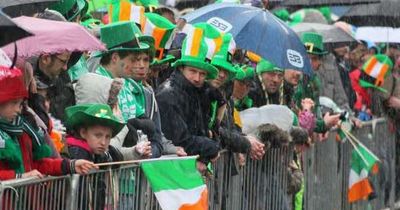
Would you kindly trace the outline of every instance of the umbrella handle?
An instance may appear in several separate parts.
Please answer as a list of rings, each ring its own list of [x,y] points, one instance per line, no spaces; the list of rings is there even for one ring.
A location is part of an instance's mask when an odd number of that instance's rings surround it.
[[[12,62],[12,66],[11,64],[10,69],[13,69],[16,64],[18,55],[17,46],[15,41],[14,44],[14,56]]]

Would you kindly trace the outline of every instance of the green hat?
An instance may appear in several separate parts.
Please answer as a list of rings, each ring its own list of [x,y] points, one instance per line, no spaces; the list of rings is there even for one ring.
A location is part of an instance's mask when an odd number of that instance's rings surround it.
[[[97,27],[101,27],[105,25],[101,22],[101,20],[90,17],[89,18],[83,21],[81,21],[81,25],[85,27],[85,28],[92,29]]]
[[[71,129],[76,129],[84,125],[100,125],[112,128],[113,137],[120,132],[124,125],[117,117],[115,117],[111,109],[108,105],[104,104],[81,104],[66,108],[65,112],[66,114],[66,126]]]
[[[218,69],[212,65],[210,63],[211,58],[207,58],[209,54],[214,54],[209,52],[212,49],[207,45],[206,40],[204,35],[205,31],[200,28],[193,28],[192,32],[189,32],[183,42],[181,53],[181,58],[172,64],[172,67],[185,66],[185,65],[201,69],[208,72],[207,79],[215,79],[218,75]]]
[[[256,69],[257,74],[261,74],[265,72],[276,72],[276,71],[280,72],[284,72],[284,70],[283,69],[276,66],[270,62],[266,60],[263,59],[257,64]]]
[[[237,68],[238,68],[235,79],[241,81],[249,80],[253,80],[255,75],[255,71],[254,68],[246,65],[244,65],[240,67],[238,65]]]
[[[285,8],[277,8],[279,9],[274,9],[272,12],[274,15],[280,19],[285,22],[289,21],[289,15],[290,15],[288,10]]]
[[[227,70],[229,73],[229,80],[232,80],[235,76],[237,69],[233,66],[232,62],[232,58],[236,48],[236,44],[231,33],[227,33],[223,35],[222,39],[222,43],[221,47],[217,53],[216,53],[212,59],[211,64],[217,67]]]
[[[158,0],[134,0],[134,3],[140,6],[146,7],[149,8],[156,8],[160,5],[159,4]]]
[[[69,21],[70,21],[77,17],[77,15],[81,14],[82,15],[86,13],[88,8],[88,3],[85,1],[87,0],[60,0],[60,1],[52,5],[49,9],[55,10],[59,12]]]
[[[361,72],[359,83],[361,87],[370,88],[374,88],[381,91],[385,93],[388,91],[383,88],[382,88],[384,81],[387,75],[390,75],[391,71],[393,67],[393,64],[391,60],[388,56],[381,54],[373,56],[365,62],[362,68],[362,74]]]
[[[324,55],[328,53],[329,52],[325,51],[323,43],[323,39],[322,35],[312,32],[306,32],[302,34],[301,39],[302,43],[305,45],[307,52],[307,53],[317,55]]]
[[[100,28],[100,38],[102,42],[107,46],[108,52],[125,50],[128,51],[145,51],[150,49],[149,45],[144,43],[142,36],[142,43],[140,39],[141,35],[140,31],[137,27],[134,22],[124,21],[126,22],[118,22],[106,25]],[[129,45],[129,47],[123,47],[122,44]],[[102,55],[104,54],[99,54]]]

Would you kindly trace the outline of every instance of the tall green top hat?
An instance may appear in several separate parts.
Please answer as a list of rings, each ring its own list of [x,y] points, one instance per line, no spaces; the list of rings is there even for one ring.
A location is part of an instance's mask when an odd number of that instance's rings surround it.
[[[150,49],[149,44],[143,43],[140,39],[141,35],[140,31],[137,27],[134,22],[124,21],[126,22],[118,22],[106,25],[100,28],[100,38],[102,42],[107,46],[108,52],[117,51],[124,51],[122,50],[131,51],[145,51]]]
[[[173,60],[175,58],[170,56],[165,57],[164,52],[165,49],[169,49],[172,43],[173,39],[173,32],[176,26],[164,17],[155,13],[145,13],[145,17],[146,17],[145,21],[141,25],[141,29],[144,35],[151,36],[155,39],[154,45],[156,52],[156,59],[158,64]]]
[[[307,53],[317,55],[324,55],[328,53],[329,52],[325,51],[323,43],[323,38],[320,34],[311,32],[307,32],[302,34],[301,39],[302,43],[305,45],[307,52]]]
[[[235,78],[235,79],[240,81],[253,80],[255,75],[255,71],[254,68],[246,65],[244,65],[240,67],[239,66],[235,66],[238,68],[237,71]]]
[[[113,137],[120,132],[119,131],[123,128],[124,124],[116,117],[114,115],[111,109],[108,105],[104,104],[81,104],[66,108],[65,112],[67,117],[66,122],[66,126],[71,129],[77,129],[81,126],[90,125],[100,125],[112,128]]]
[[[388,56],[380,54],[372,56],[368,61],[367,60],[364,64],[362,68],[362,73],[361,73],[359,82],[360,86],[367,88],[374,88],[381,91],[386,93],[388,91],[383,88],[382,87],[385,79],[387,75],[390,75],[390,73],[393,67],[393,64],[391,60]]]
[[[237,69],[233,66],[232,62],[232,58],[236,48],[236,44],[231,34],[227,33],[223,35],[222,40],[222,44],[220,50],[216,53],[212,59],[212,60],[211,64],[217,67],[222,68],[228,71],[229,73],[229,80],[233,79],[235,76]]]
[[[265,72],[281,72],[285,71],[283,69],[276,66],[270,62],[266,60],[262,59],[257,65],[256,67],[256,71],[259,75]]]
[[[210,48],[207,44],[204,36],[205,32],[202,28],[193,27],[191,31],[187,35],[183,43],[181,53],[181,59],[177,60],[176,62],[172,64],[173,67],[184,66],[191,66],[208,72],[207,79],[215,79],[218,74],[218,69],[210,64],[211,58],[206,57],[213,53],[209,53]]]
[[[86,0],[60,0],[60,1],[54,4],[50,7],[50,9],[55,10],[59,12],[69,21],[70,21],[77,17],[78,14],[84,15],[87,11],[88,7],[88,2],[87,4]]]
[[[151,13],[152,11],[152,10],[156,9],[159,5],[159,4],[158,0],[133,0],[134,3],[140,6],[142,6],[150,9],[149,10]]]

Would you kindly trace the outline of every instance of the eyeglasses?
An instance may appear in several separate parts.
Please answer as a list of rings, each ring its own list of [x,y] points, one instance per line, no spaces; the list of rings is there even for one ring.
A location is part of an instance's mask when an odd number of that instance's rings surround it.
[[[63,65],[66,65],[68,63],[69,59],[70,58],[64,59],[63,59],[57,56],[55,56],[53,57],[60,61]]]

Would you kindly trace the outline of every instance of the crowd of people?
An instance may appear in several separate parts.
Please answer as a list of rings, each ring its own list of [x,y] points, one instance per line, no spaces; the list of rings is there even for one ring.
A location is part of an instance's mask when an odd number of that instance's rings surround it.
[[[86,0],[62,0],[34,17],[56,21],[67,21],[79,23],[84,26],[106,46],[107,50],[100,52],[65,52],[54,54],[45,54],[25,60],[18,60],[16,67],[10,68],[11,60],[1,62],[0,74],[0,180],[78,173],[85,174],[98,168],[95,163],[154,158],[171,154],[179,156],[198,155],[197,168],[203,174],[208,173],[208,164],[216,161],[221,150],[225,149],[237,155],[240,165],[244,165],[246,158],[261,160],[269,148],[284,146],[288,141],[295,145],[294,161],[290,164],[291,178],[300,180],[290,193],[302,193],[301,154],[309,145],[326,140],[330,129],[340,126],[342,122],[349,122],[355,127],[361,126],[361,122],[384,116],[388,118],[393,129],[399,136],[400,116],[400,46],[396,44],[371,44],[366,40],[326,47],[322,35],[312,32],[302,33],[300,37],[311,63],[313,74],[307,75],[296,69],[284,69],[248,50],[238,48],[231,33],[222,33],[208,23],[191,24],[191,30],[182,30],[181,21],[173,8],[163,7],[152,1],[113,2],[108,12],[102,13],[103,19],[95,19],[87,10],[93,10]],[[239,111],[266,105],[278,105],[288,107],[294,116],[293,127],[290,131],[284,131],[272,124],[263,125],[256,135],[243,133]],[[114,10],[135,4],[145,10],[143,22],[123,18]],[[320,96],[331,98],[343,112],[339,113],[320,104]],[[282,10],[270,10],[283,21],[290,21]],[[300,210],[302,197],[297,195],[295,204]],[[151,36],[144,25],[156,27]],[[209,40],[218,40],[217,45],[210,45]]]

